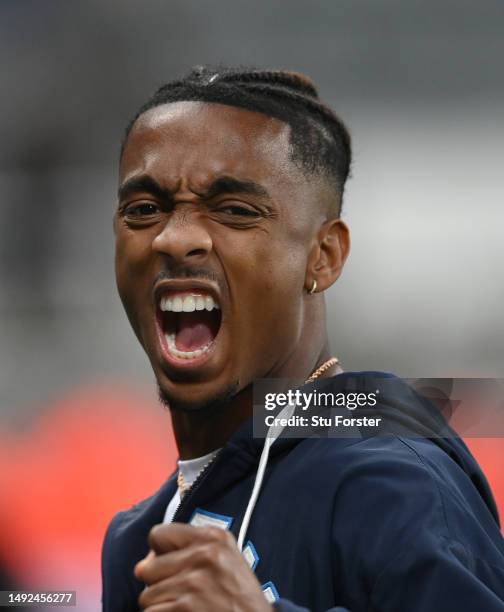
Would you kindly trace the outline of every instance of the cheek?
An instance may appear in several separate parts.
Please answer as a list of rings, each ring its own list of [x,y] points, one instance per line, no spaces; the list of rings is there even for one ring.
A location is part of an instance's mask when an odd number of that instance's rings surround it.
[[[246,336],[249,346],[266,345],[270,346],[272,342],[278,342],[280,338],[297,337],[300,330],[302,310],[302,293],[304,285],[306,258],[304,246],[269,236],[256,236],[240,249],[237,244],[228,258],[231,263],[228,269],[230,288],[233,293],[232,301],[237,310],[237,319],[240,323],[240,337]]]
[[[155,236],[146,231],[134,232],[124,228],[117,233],[115,256],[115,267],[118,286],[127,286],[133,281],[140,279],[145,276],[149,263],[152,258],[152,242]]]
[[[148,284],[149,279],[148,270],[152,254],[151,241],[147,236],[141,236],[137,233],[130,233],[124,230],[117,234],[115,256],[115,268],[117,288],[122,301],[130,320],[134,317],[134,311],[139,308],[149,289]]]
[[[299,297],[300,289],[304,283],[305,272],[307,256],[303,245],[289,240],[283,240],[279,238],[271,238],[258,245],[254,251],[253,262],[250,269],[250,274],[268,298],[268,303],[276,299],[295,300]]]
[[[116,269],[120,269],[127,268],[134,272],[144,266],[152,254],[152,242],[156,236],[146,231],[133,231],[123,228],[117,233],[115,254],[116,264]]]

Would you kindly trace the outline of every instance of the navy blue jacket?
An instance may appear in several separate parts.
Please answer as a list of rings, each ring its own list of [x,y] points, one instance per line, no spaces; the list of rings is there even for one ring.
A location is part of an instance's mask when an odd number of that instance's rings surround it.
[[[288,438],[281,436],[272,446],[261,491],[247,531],[247,557],[260,583],[282,612],[320,612],[344,607],[353,612],[504,612],[504,542],[500,532],[496,507],[484,476],[464,443],[450,430],[436,409],[396,378],[393,393],[383,393],[372,414],[388,417],[379,435],[362,429],[359,437],[335,438]],[[185,522],[204,517],[223,523],[237,536],[252,489],[264,440],[253,438],[251,420],[236,432],[183,501],[173,520]],[[143,587],[133,576],[133,565],[148,553],[147,534],[153,525],[162,522],[167,505],[177,488],[173,475],[155,495],[125,512],[116,515],[108,529],[103,548],[103,612],[138,612],[137,599]],[[319,391],[374,390],[378,373],[347,373],[315,383]]]

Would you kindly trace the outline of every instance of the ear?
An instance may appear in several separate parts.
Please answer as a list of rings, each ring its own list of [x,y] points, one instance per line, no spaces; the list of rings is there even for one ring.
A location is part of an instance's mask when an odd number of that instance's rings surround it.
[[[316,280],[316,288],[314,292],[321,292],[327,289],[337,280],[341,273],[350,249],[350,235],[347,225],[340,219],[330,219],[321,226],[315,237],[308,259],[305,283],[305,288],[309,292],[313,289]]]

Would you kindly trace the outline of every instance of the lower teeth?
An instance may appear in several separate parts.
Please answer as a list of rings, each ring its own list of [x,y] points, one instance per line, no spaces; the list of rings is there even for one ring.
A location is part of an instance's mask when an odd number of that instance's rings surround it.
[[[175,333],[165,334],[165,338],[170,352],[171,353],[176,356],[183,359],[193,359],[200,356],[209,350],[212,343],[211,342],[199,349],[192,351],[182,351],[176,348],[175,339]]]

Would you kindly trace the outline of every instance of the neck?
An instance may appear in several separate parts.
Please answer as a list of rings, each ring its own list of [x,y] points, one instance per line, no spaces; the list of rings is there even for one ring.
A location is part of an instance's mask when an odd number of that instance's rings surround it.
[[[249,385],[223,404],[210,407],[200,411],[184,411],[172,410],[171,414],[174,434],[179,452],[180,459],[190,459],[203,456],[223,446],[237,429],[251,416],[253,403],[252,394],[252,385]]]
[[[252,416],[253,406],[253,385],[249,384],[230,399],[222,403],[201,411],[186,411],[172,410],[171,414],[174,432],[181,460],[203,456],[223,446],[237,429]],[[263,377],[305,380],[321,365],[331,357],[325,325],[325,306],[322,298],[306,313],[307,319],[302,331],[300,339],[294,351],[268,372],[264,373]],[[329,377],[338,372],[339,366],[337,364],[323,373],[320,377]]]

